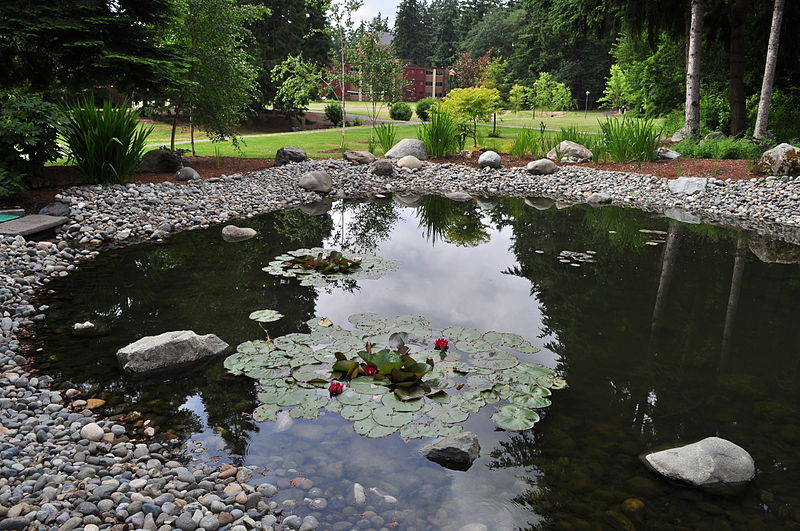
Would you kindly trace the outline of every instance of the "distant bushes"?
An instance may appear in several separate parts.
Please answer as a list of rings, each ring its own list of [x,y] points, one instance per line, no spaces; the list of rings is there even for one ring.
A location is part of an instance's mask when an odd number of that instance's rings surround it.
[[[428,97],[422,99],[417,102],[415,110],[417,116],[420,120],[424,122],[428,121],[430,114],[431,109],[433,105],[437,103],[438,99],[433,97]]]
[[[389,108],[389,114],[391,119],[395,120],[404,121],[408,121],[411,119],[413,112],[411,108],[407,103],[401,102],[394,102]]]
[[[327,120],[331,122],[336,126],[340,125],[344,119],[344,115],[342,107],[340,103],[336,102],[333,102],[326,105],[324,111]]]

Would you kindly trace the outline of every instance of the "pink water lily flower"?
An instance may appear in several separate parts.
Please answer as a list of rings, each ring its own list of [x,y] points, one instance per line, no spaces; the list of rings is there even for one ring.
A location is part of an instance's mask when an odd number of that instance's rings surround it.
[[[447,339],[443,338],[438,338],[435,342],[434,348],[437,350],[445,351],[448,349],[449,343]]]
[[[332,381],[329,386],[328,390],[331,397],[335,396],[342,393],[344,389],[344,385],[340,382]]]
[[[365,375],[374,375],[377,371],[376,367],[365,364],[362,364],[361,367]]]

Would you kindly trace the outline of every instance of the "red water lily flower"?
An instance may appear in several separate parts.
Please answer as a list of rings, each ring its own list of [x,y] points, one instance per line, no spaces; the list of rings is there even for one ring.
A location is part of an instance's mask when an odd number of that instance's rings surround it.
[[[344,385],[340,382],[332,381],[329,386],[328,390],[331,397],[335,396],[342,393],[344,389]]]
[[[374,375],[377,371],[376,367],[365,364],[362,364],[361,367],[365,375]]]
[[[437,350],[445,351],[448,349],[449,343],[447,339],[443,338],[438,338],[435,342],[434,348]]]

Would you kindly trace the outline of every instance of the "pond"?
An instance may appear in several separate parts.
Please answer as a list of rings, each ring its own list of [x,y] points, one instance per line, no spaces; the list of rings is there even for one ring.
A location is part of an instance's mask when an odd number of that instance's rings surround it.
[[[475,522],[494,530],[539,528],[770,529],[800,527],[800,427],[796,422],[800,408],[800,332],[800,275],[796,249],[739,231],[680,222],[636,210],[577,206],[561,209],[546,200],[505,199],[458,202],[431,196],[406,204],[396,201],[336,203],[331,211],[314,217],[298,211],[278,212],[238,223],[258,230],[257,238],[234,244],[222,242],[219,227],[175,235],[163,244],[143,244],[105,253],[77,273],[51,284],[52,292],[39,302],[50,305],[47,320],[36,334],[43,354],[39,367],[107,402],[105,415],[138,413],[163,435],[188,437],[186,452],[191,459],[261,466],[260,480],[281,486],[277,500],[304,498],[310,494],[291,480],[298,476],[310,479],[324,504],[314,511],[324,528],[456,529]],[[346,326],[349,315],[369,311],[390,317],[421,313],[436,327],[462,326],[520,334],[542,350],[530,359],[550,367],[567,380],[569,388],[556,392],[533,429],[516,433],[497,430],[489,418],[496,408],[489,404],[463,426],[479,435],[481,456],[468,471],[448,470],[418,455],[426,439],[368,438],[357,435],[349,422],[330,412],[313,421],[257,422],[250,416],[258,402],[255,381],[225,373],[222,357],[186,370],[136,378],[121,375],[114,352],[143,336],[184,329],[216,334],[232,345],[264,336],[259,324],[247,319],[251,311],[268,308],[285,315],[268,326],[271,337],[308,330],[306,321],[320,315]],[[637,454],[660,444],[691,442],[715,434],[745,447],[755,458],[759,475],[741,495],[729,499],[669,484],[645,469]],[[374,254],[402,263],[382,278],[314,287],[261,271],[276,256],[297,248],[321,246]],[[397,505],[376,506],[367,514],[352,504],[354,481],[398,499]],[[88,320],[100,325],[104,334],[92,337],[72,335],[71,324]],[[301,516],[313,510],[305,504],[290,509]]]

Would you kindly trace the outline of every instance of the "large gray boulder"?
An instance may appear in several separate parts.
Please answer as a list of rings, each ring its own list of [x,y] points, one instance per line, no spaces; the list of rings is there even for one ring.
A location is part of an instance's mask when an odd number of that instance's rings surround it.
[[[401,158],[397,161],[397,167],[401,168],[412,169],[419,169],[422,165],[421,161],[416,157],[412,155],[408,155]]]
[[[233,243],[248,240],[256,236],[257,235],[257,231],[251,228],[245,227],[239,227],[232,225],[226,225],[222,230],[221,234],[224,241],[229,243]]]
[[[669,189],[673,194],[680,195],[691,195],[705,191],[708,181],[706,178],[692,177],[680,177],[673,180],[669,180],[667,184]]]
[[[295,162],[302,162],[308,159],[306,152],[301,148],[293,146],[283,146],[276,152],[275,161],[275,166],[280,166]]]
[[[472,432],[464,432],[453,435],[451,435],[424,446],[418,452],[428,459],[448,468],[459,470],[468,470],[480,453],[480,447],[478,438],[476,434]]]
[[[385,153],[385,157],[399,159],[408,155],[412,155],[421,160],[426,160],[428,157],[425,145],[421,140],[408,138],[401,140]]]
[[[551,160],[559,160],[563,162],[574,162],[579,163],[586,162],[592,159],[593,154],[587,147],[571,141],[565,140],[547,153],[546,157]]]
[[[348,150],[343,154],[343,158],[348,161],[363,165],[370,164],[376,160],[376,156],[368,151],[358,150]]]
[[[392,161],[385,159],[380,159],[375,161],[370,165],[369,170],[372,174],[383,176],[390,176],[394,174],[395,169],[395,165]]]
[[[38,215],[44,215],[62,217],[68,217],[70,213],[70,207],[66,204],[59,201],[50,203],[38,211]]]
[[[195,179],[200,179],[201,177],[197,171],[190,167],[184,167],[177,171],[174,178],[178,181],[189,181]]]
[[[333,184],[332,179],[328,173],[324,171],[311,171],[301,175],[299,179],[299,186],[306,190],[321,193],[327,193],[331,191]]]
[[[526,171],[533,175],[548,175],[557,172],[559,168],[553,161],[545,158],[529,162],[526,166]]]
[[[663,146],[657,149],[656,153],[659,159],[664,160],[673,160],[681,157],[680,153]]]
[[[787,143],[782,143],[777,146],[763,153],[756,166],[756,170],[775,176],[782,176],[786,175],[795,176],[800,175],[800,148]]]
[[[478,160],[478,164],[479,168],[491,168],[498,169],[502,167],[501,158],[499,154],[493,151],[489,150],[481,154]]]
[[[116,354],[118,360],[123,369],[129,372],[142,373],[182,365],[202,359],[220,354],[230,346],[213,334],[201,336],[192,331],[185,330],[168,332],[155,336],[147,336],[118,350]]]
[[[641,459],[647,467],[665,477],[693,487],[715,491],[739,489],[755,478],[755,464],[749,453],[734,443],[718,437],[709,437],[695,443],[642,455]]]
[[[182,168],[182,160],[179,153],[165,148],[159,148],[145,153],[139,165],[139,172],[160,173],[172,173],[176,172]]]

